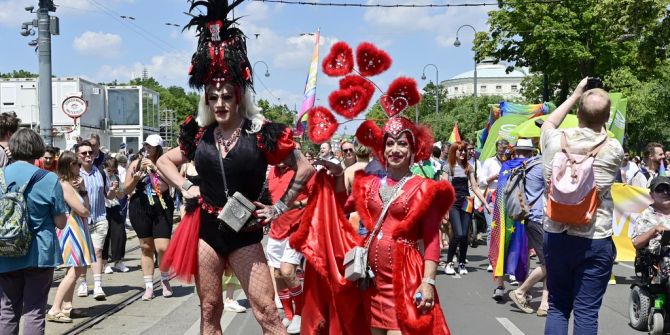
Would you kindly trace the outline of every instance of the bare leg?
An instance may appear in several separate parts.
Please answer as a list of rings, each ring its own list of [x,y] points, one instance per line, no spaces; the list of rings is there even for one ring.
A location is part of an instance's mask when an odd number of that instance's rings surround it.
[[[71,288],[65,295],[61,307],[61,311],[68,312],[72,310],[73,306],[72,302],[73,302],[74,293],[76,285],[77,279],[81,277],[85,277],[87,271],[87,267],[74,267],[74,280]]]
[[[154,258],[155,244],[153,238],[140,238],[141,256],[141,266],[142,272],[144,276],[153,276],[154,270]]]
[[[163,256],[168,248],[171,239],[163,238],[155,238],[154,241],[159,267],[162,262]],[[172,289],[169,282],[169,272],[161,272],[161,284],[164,297],[169,297],[173,295]]]
[[[390,330],[375,328],[371,328],[371,331],[372,335],[402,335],[402,332],[399,330]]]
[[[543,265],[534,269],[520,287],[515,290],[517,295],[520,297],[525,297],[526,293],[538,282],[546,278],[546,269]]]
[[[66,274],[60,283],[56,292],[55,296],[54,301],[50,310],[49,309],[49,314],[55,315],[61,312],[63,308],[63,303],[66,298],[67,297],[72,295],[74,291],[74,287],[77,279],[74,268],[71,267],[67,269]]]
[[[200,299],[201,311],[201,319],[200,330],[201,334],[222,334],[222,331],[220,322],[224,307],[222,295],[222,277],[225,265],[225,259],[217,253],[205,242],[200,239],[198,254],[198,273],[196,274],[195,281],[198,295]]]
[[[230,264],[248,298],[255,316],[262,328],[264,334],[287,334],[286,330],[280,320],[278,311],[274,302],[272,280],[263,249],[260,243],[248,246],[233,251],[229,256]]]

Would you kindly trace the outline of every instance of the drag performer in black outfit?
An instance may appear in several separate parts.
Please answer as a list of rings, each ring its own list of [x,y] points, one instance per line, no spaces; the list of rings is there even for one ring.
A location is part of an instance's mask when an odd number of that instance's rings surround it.
[[[196,119],[189,117],[181,127],[180,147],[171,150],[160,158],[157,165],[161,173],[168,182],[181,189],[185,199],[198,198],[200,206],[194,211],[186,214],[176,232],[161,268],[169,267],[185,280],[194,275],[201,306],[201,334],[221,334],[220,320],[223,309],[222,288],[222,276],[226,267],[230,266],[239,280],[249,300],[254,313],[265,334],[286,334],[286,330],[281,323],[275,303],[272,281],[261,243],[263,227],[244,229],[237,233],[216,218],[228,199],[237,191],[256,204],[255,214],[265,225],[287,210],[313,173],[313,169],[299,151],[295,150],[291,130],[283,125],[267,122],[250,99],[253,88],[251,68],[246,52],[245,36],[227,16],[242,0],[232,2],[211,0],[195,2],[191,10],[201,5],[207,7],[204,15],[194,16],[187,28],[196,25],[199,39],[198,49],[193,56],[189,82],[192,87],[204,90]],[[281,162],[295,170],[296,174],[285,195],[274,206],[258,203],[263,189],[268,164],[274,165]],[[192,186],[178,171],[178,167],[192,158],[201,180],[200,186]],[[222,157],[228,191],[226,195],[219,157]]]

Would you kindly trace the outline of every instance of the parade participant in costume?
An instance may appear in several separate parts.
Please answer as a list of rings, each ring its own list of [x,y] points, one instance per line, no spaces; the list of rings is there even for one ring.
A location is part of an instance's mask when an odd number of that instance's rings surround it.
[[[349,207],[337,201],[339,194],[334,188],[333,179],[322,171],[317,176],[299,229],[290,239],[291,245],[298,247],[305,255],[309,269],[305,270],[305,297],[301,333],[360,334],[450,334],[434,286],[439,254],[439,223],[454,200],[454,190],[448,182],[439,182],[415,176],[409,172],[414,161],[428,160],[433,142],[432,134],[427,128],[415,125],[409,119],[397,115],[406,108],[419,103],[420,97],[415,80],[408,78],[397,78],[382,97],[382,105],[390,120],[381,129],[372,120],[362,123],[355,136],[360,143],[371,148],[385,169],[384,177],[359,171],[355,179],[352,195],[347,202],[355,202],[355,207],[370,234],[362,241],[347,221],[343,209]],[[374,92],[369,91],[370,82],[366,77],[381,73],[390,67],[390,57],[370,43],[363,43],[356,49],[360,75],[347,75],[340,83],[340,92],[348,90],[354,94],[344,98],[337,91],[331,94],[330,105],[336,112],[350,119],[365,109]],[[367,258],[369,268],[374,274],[369,287],[363,291],[364,286],[346,280],[342,260],[347,252],[366,241],[370,242]],[[313,142],[326,142],[337,129],[337,122],[331,112],[324,107],[316,107],[309,112],[309,134]],[[352,71],[353,53],[346,43],[338,42],[324,61],[324,73],[336,76],[345,75]],[[423,240],[424,252],[419,251],[419,240]],[[376,57],[375,61],[365,60],[369,55]],[[383,214],[385,205],[389,209]]]
[[[153,299],[154,254],[157,254],[159,267],[169,245],[172,232],[174,203],[169,193],[169,186],[159,175],[155,165],[157,161],[163,154],[163,140],[158,134],[152,134],[147,137],[143,146],[143,157],[132,162],[127,170],[133,173],[126,173],[125,190],[135,190],[129,201],[129,219],[139,239],[142,252],[141,263],[145,292],[141,299],[147,301]],[[161,271],[162,296],[167,297],[173,296],[167,271]]]
[[[265,334],[286,334],[273,299],[273,285],[261,242],[263,236],[262,227],[249,221],[238,232],[217,218],[226,204],[242,197],[257,204],[254,215],[261,224],[267,224],[288,209],[314,171],[299,151],[294,150],[295,146],[290,129],[283,125],[266,122],[252,101],[253,87],[251,68],[246,52],[246,41],[242,32],[233,25],[237,21],[226,16],[243,1],[208,0],[193,3],[191,11],[204,5],[204,14],[194,16],[186,28],[197,26],[198,48],[193,56],[189,82],[192,87],[204,91],[199,104],[197,118],[188,117],[180,129],[180,146],[167,152],[158,162],[159,171],[173,185],[181,188],[186,199],[199,198],[199,207],[184,216],[161,266],[164,271],[170,268],[179,276],[188,281],[194,278],[201,307],[201,334],[222,334],[220,322],[224,305],[222,297],[222,278],[225,268],[230,266],[237,277]],[[297,172],[295,178],[288,184],[287,191],[275,205],[265,205],[258,202],[263,192],[268,164],[276,165],[282,162]],[[179,174],[178,166],[194,159],[196,169],[202,181],[200,186],[193,186]]]

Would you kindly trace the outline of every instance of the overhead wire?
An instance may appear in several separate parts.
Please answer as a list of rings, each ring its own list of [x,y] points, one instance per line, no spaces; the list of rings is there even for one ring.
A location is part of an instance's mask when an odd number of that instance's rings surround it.
[[[294,5],[332,7],[348,7],[371,8],[437,8],[460,7],[471,7],[494,6],[503,6],[507,3],[501,1],[491,2],[484,2],[478,3],[474,2],[470,3],[459,3],[451,4],[447,3],[443,4],[429,4],[413,3],[383,4],[379,3],[375,4],[365,3],[343,3],[323,2],[313,1],[291,0],[253,0],[251,1],[260,2]],[[531,0],[527,1],[523,1],[522,4],[546,4],[559,3],[565,0]]]

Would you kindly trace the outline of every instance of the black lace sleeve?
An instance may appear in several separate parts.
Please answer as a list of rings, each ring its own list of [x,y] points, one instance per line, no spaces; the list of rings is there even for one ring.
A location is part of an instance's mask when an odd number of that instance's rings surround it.
[[[180,127],[179,142],[179,146],[181,151],[191,162],[194,158],[195,152],[197,144],[202,134],[202,129],[198,125],[195,118],[191,115],[189,115]]]
[[[295,149],[295,144],[292,131],[287,125],[269,122],[264,124],[262,129],[257,133],[258,146],[265,154],[268,164],[273,165],[279,164],[281,162]]]

